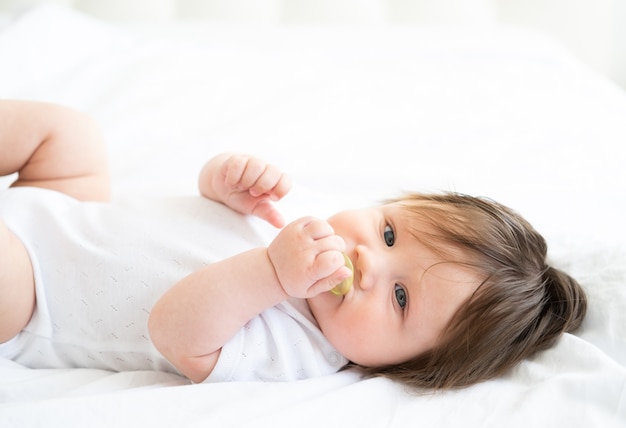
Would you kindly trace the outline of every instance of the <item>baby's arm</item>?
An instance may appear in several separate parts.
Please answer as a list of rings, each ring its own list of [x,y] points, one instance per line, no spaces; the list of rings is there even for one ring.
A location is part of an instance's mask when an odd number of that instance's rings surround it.
[[[250,214],[260,217],[276,227],[281,227],[285,224],[283,217],[276,209],[273,204],[287,194],[291,187],[291,179],[276,167],[252,156],[233,154],[221,154],[208,161],[200,172],[199,179],[199,187],[201,194],[208,198],[222,203],[243,214]]]
[[[101,133],[94,121],[84,114],[68,108],[52,104],[26,101],[0,100],[0,176],[18,172],[17,180],[11,185],[41,187],[56,190],[82,200],[107,200],[111,197],[105,144]]]
[[[287,225],[278,235],[268,248],[257,248],[208,266],[189,275],[165,293],[152,309],[149,322],[150,335],[157,349],[183,374],[195,382],[203,381],[213,370],[222,347],[246,322],[266,309],[284,300],[289,296],[307,298],[327,291],[352,273],[345,267],[342,254],[345,244],[326,221],[310,218],[303,218]]]

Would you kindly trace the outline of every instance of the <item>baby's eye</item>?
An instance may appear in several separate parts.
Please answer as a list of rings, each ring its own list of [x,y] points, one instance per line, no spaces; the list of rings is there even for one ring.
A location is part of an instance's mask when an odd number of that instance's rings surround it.
[[[399,304],[400,308],[404,309],[406,307],[407,301],[407,296],[406,292],[404,288],[398,284],[395,284],[394,288],[394,292],[397,303]]]
[[[390,225],[386,225],[384,229],[383,235],[386,245],[389,247],[393,246],[395,242],[395,234],[393,230]]]

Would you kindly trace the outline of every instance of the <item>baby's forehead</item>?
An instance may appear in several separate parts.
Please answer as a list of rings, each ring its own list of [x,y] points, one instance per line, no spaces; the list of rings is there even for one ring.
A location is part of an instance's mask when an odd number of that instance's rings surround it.
[[[396,227],[399,232],[404,232],[405,238],[411,239],[425,246],[442,260],[464,263],[471,263],[474,259],[471,252],[460,244],[451,236],[458,232],[453,232],[442,227],[446,223],[440,221],[441,219],[437,214],[429,211],[407,206],[398,202],[394,202],[380,206],[385,210],[395,217]]]
[[[388,215],[393,216],[395,221],[401,225],[410,228],[433,229],[433,222],[429,220],[429,216],[422,210],[419,207],[409,206],[400,202],[391,202],[380,205],[381,210]]]

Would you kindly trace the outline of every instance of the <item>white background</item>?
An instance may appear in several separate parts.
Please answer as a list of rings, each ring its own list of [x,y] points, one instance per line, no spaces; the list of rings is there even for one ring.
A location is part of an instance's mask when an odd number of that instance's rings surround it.
[[[440,24],[463,26],[508,25],[529,27],[542,30],[556,38],[587,64],[626,88],[626,0],[381,0],[23,0],[0,0],[0,12],[9,12],[41,3],[54,3],[68,5],[98,17],[115,21],[134,21],[167,22],[175,20],[210,20],[244,22],[267,25],[303,23],[326,24],[371,25],[375,26],[388,25]]]

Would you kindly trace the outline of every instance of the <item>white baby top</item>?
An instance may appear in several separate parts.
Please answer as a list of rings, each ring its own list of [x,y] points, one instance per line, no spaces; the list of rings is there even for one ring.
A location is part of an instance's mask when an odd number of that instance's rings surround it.
[[[34,368],[58,368],[81,367],[106,369],[118,371],[151,369],[177,372],[152,344],[147,331],[147,321],[151,308],[164,291],[188,274],[204,265],[257,246],[266,246],[275,232],[259,220],[238,215],[222,205],[200,197],[173,198],[111,204],[79,202],[61,193],[35,188],[14,188],[0,192],[0,216],[8,227],[22,240],[31,258],[35,277],[37,305],[34,316],[21,334],[0,347],[0,356]],[[268,309],[250,321],[223,347],[218,363],[207,381],[261,380],[265,381],[294,380],[334,373],[348,362],[326,340],[315,323],[304,301],[290,300]]]

